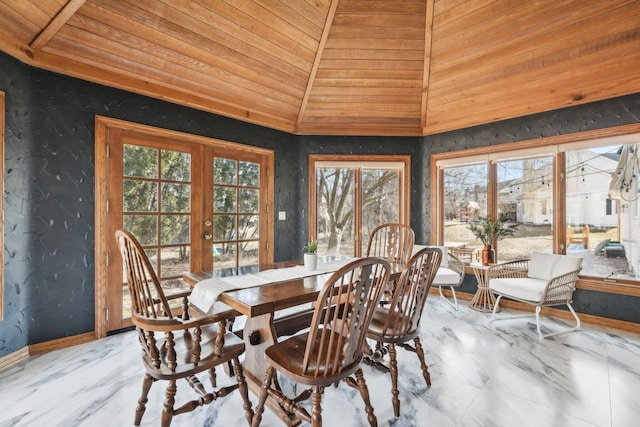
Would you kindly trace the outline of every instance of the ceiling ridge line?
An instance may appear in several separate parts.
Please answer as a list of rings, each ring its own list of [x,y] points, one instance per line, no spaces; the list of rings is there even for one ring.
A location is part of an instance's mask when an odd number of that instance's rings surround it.
[[[424,135],[427,122],[427,109],[429,93],[428,89],[430,80],[430,69],[431,55],[433,36],[434,15],[435,0],[427,0],[425,15],[425,42],[424,51],[423,74],[421,109],[421,115],[420,113],[422,133]]]
[[[309,99],[311,90],[315,81],[315,77],[319,67],[319,63],[322,57],[328,36],[334,20],[335,14],[340,0],[332,0],[327,16],[321,37],[318,46],[312,67],[302,101],[300,107],[299,113],[295,125],[295,132],[298,132],[298,128],[302,121]]]

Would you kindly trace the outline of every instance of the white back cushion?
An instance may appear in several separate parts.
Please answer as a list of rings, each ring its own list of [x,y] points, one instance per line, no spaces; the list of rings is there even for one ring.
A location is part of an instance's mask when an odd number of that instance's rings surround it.
[[[442,255],[441,260],[440,267],[448,267],[448,258],[447,254],[448,254],[447,248],[446,246],[418,245],[414,244],[412,252],[412,256],[414,255],[421,250],[428,247],[431,248],[435,248],[440,250]]]
[[[547,281],[553,278],[580,268],[583,259],[578,257],[574,257],[563,255],[532,251],[531,258],[529,265],[528,276],[532,278],[547,280]]]

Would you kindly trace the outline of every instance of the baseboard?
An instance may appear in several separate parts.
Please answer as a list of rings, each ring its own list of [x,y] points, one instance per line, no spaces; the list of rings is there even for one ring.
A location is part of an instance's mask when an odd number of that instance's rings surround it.
[[[28,347],[23,347],[23,348],[7,355],[0,357],[0,371],[1,371],[28,358],[30,356]]]
[[[626,321],[602,317],[583,313],[577,312],[581,322],[624,331],[640,334],[640,324]],[[543,307],[541,311],[542,315],[550,316],[572,321],[575,320],[569,311],[565,310],[547,307]],[[500,306],[517,310],[534,313],[535,309],[533,306],[516,301],[501,299]],[[473,294],[465,292],[459,291],[456,294],[458,300],[472,300]],[[447,288],[443,288],[443,293],[448,297],[452,297],[451,291]],[[430,293],[438,294],[438,287],[431,287]]]
[[[96,340],[94,332],[89,332],[85,333],[44,342],[42,343],[34,344],[29,346],[29,355],[36,355],[81,344]]]

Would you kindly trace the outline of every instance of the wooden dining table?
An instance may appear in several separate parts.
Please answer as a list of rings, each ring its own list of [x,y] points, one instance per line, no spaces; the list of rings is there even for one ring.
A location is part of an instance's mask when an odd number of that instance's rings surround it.
[[[301,306],[315,302],[322,287],[332,273],[323,273],[317,275],[271,283],[221,293],[218,300],[246,316],[246,321],[242,335],[245,343],[245,357],[243,366],[250,390],[258,396],[268,365],[264,356],[266,348],[276,343],[279,335],[283,333],[289,335],[309,326],[313,309]],[[244,274],[257,271],[302,265],[302,259],[265,265],[247,267],[224,272],[192,272],[185,275],[183,280],[194,287],[200,281],[216,275]],[[267,405],[289,426],[294,426],[300,423],[299,419],[284,412],[276,402],[267,401]],[[275,313],[293,307],[301,307],[301,311],[281,318],[276,322]],[[392,270],[389,280],[397,280],[405,266],[400,264],[391,263]]]

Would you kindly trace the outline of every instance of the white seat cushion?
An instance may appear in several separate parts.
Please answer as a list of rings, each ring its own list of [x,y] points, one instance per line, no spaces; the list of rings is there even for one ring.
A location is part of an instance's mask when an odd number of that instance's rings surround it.
[[[448,268],[444,267],[440,267],[437,272],[431,285],[447,285],[449,286],[458,284],[460,277],[460,275],[454,271]]]
[[[491,290],[504,295],[535,302],[541,302],[545,288],[548,282],[547,280],[532,278],[497,278],[490,281],[489,286]]]

